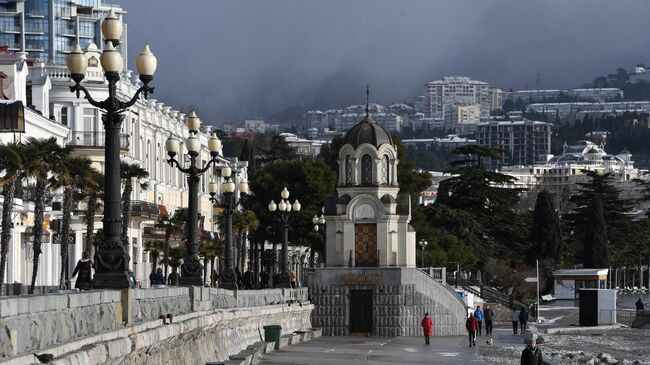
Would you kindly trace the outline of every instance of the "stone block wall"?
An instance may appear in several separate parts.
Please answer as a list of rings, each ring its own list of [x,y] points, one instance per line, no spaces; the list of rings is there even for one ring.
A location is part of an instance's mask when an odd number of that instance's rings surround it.
[[[131,317],[134,323],[140,323],[148,320],[157,319],[162,315],[172,314],[174,316],[191,312],[192,310],[192,299],[189,292],[194,288],[186,287],[165,287],[167,288],[147,289],[132,289],[130,299],[132,308]]]
[[[361,268],[349,269],[329,268],[316,270],[309,278],[309,288],[311,292],[311,300],[315,307],[312,316],[312,321],[315,327],[323,328],[323,334],[336,336],[349,335],[350,311],[350,290],[373,290],[373,313],[372,334],[379,336],[419,336],[423,333],[420,324],[425,312],[429,312],[434,321],[433,336],[448,336],[461,335],[465,333],[464,325],[467,311],[465,306],[453,291],[416,269],[400,268]],[[365,274],[372,276],[379,273],[381,279],[374,283],[343,283],[341,279],[342,275],[352,274],[360,277]]]
[[[35,351],[53,345],[70,341],[100,332],[113,330],[122,327],[124,322],[120,291],[94,291],[90,292],[23,297],[12,297],[0,299],[0,359],[27,352]]]

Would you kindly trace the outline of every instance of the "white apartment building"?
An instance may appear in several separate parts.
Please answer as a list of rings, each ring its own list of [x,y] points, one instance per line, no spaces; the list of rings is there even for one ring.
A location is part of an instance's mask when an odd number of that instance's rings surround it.
[[[427,117],[438,118],[444,118],[446,108],[455,105],[478,105],[481,111],[481,117],[487,118],[491,109],[491,97],[489,93],[489,84],[485,82],[470,79],[469,77],[456,76],[446,77],[441,80],[437,80],[426,83],[425,87],[426,93],[426,98],[425,113]]]
[[[621,101],[617,102],[580,102],[558,103],[535,103],[527,105],[526,109],[547,115],[549,120],[553,120],[557,115],[561,121],[570,122],[577,120],[582,120],[588,115],[592,117],[602,117],[614,115],[619,115],[628,112],[646,113],[650,111],[650,101]]]
[[[454,148],[466,145],[476,144],[476,140],[463,137],[458,137],[460,136],[452,134],[442,138],[427,138],[405,139],[401,142],[407,146],[412,146],[418,148],[424,148],[439,147],[446,150],[453,150]]]
[[[640,188],[633,180],[640,178],[645,179],[644,171],[634,167],[634,163],[630,152],[625,150],[616,155],[606,153],[602,147],[592,142],[583,140],[571,145],[565,145],[562,154],[558,156],[553,156],[546,162],[526,165],[506,166],[501,167],[500,172],[517,178],[509,187],[536,190],[544,188],[555,194],[565,194],[573,192],[578,188],[577,183],[587,182],[589,178],[584,171],[595,171],[601,174],[610,172],[624,195],[633,196],[640,193]]]
[[[577,88],[575,89],[550,89],[528,90],[523,90],[513,91],[505,93],[505,98],[515,101],[519,98],[528,103],[535,103],[544,102],[550,99],[556,99],[562,96],[573,98],[584,99],[585,101],[602,102],[609,102],[615,100],[622,100],[624,95],[623,90],[616,88]]]
[[[296,153],[301,156],[305,156],[313,158],[317,157],[319,154],[322,146],[330,141],[322,140],[315,140],[300,138],[296,135],[291,133],[281,133],[280,136],[284,138],[288,145],[295,150]]]
[[[152,228],[160,215],[173,214],[176,209],[187,206],[188,192],[186,176],[166,163],[167,156],[164,146],[166,139],[172,135],[183,142],[189,135],[184,114],[154,99],[140,99],[136,104],[124,113],[125,117],[122,128],[122,159],[127,162],[138,164],[150,173],[145,190],[135,183],[132,195],[132,215],[129,225],[129,248],[131,269],[142,284],[147,285],[151,266],[149,255],[144,252],[144,241],[163,238]],[[9,55],[0,59],[1,69],[13,83],[4,84],[3,90],[6,96],[15,98],[26,104],[32,103],[36,111],[25,108],[25,133],[19,137],[24,139],[29,136],[41,138],[55,137],[64,144],[73,148],[73,153],[90,158],[95,168],[103,172],[104,166],[104,132],[101,120],[101,111],[69,91],[70,79],[66,66],[46,65],[37,61],[29,69],[23,55],[18,55],[14,61],[9,61]],[[32,269],[29,236],[29,231],[33,222],[33,206],[17,199],[15,205],[20,211],[18,229],[14,230],[14,242],[9,252],[10,261],[7,274],[7,283],[29,283]],[[211,169],[201,178],[199,204],[200,223],[203,241],[216,236],[215,211],[209,197],[207,184],[212,179],[221,180],[216,169]],[[57,285],[60,262],[57,245],[51,243],[52,230],[47,227],[45,236],[48,240],[44,247],[37,285],[43,286]],[[70,246],[70,273],[81,255],[85,240],[84,203],[80,202],[74,209],[71,227],[75,239]],[[105,99],[108,95],[99,61],[90,63],[83,84],[97,100]],[[131,75],[131,71],[124,71],[117,90],[118,97],[124,100],[131,97],[139,86],[139,81]],[[202,147],[198,160],[200,166],[210,158],[207,143],[211,127],[203,127],[199,137]],[[247,179],[247,162],[234,161],[233,168],[240,170],[240,178]],[[48,224],[59,217],[61,213],[49,207],[45,219]],[[88,59],[99,56],[100,51],[91,43],[86,51]],[[95,229],[101,228],[101,210],[95,220]],[[60,200],[60,195],[55,192],[54,201]],[[4,133],[3,140],[14,137]],[[180,156],[179,161],[187,160],[187,156]],[[10,75],[12,66],[16,72]],[[39,114],[52,117],[47,119]]]
[[[257,133],[264,134],[266,130],[266,125],[265,121],[261,118],[250,118],[244,121],[244,127],[247,131],[251,131]]]
[[[359,120],[365,117],[366,105],[352,105],[342,109],[331,109],[324,112],[318,110],[308,111],[303,117],[303,121],[311,128],[317,128],[323,130],[330,127],[339,132],[345,131],[356,125]],[[410,114],[411,110],[409,105],[397,104],[387,108],[378,104],[372,103],[368,106],[370,114],[375,121],[389,131],[394,132],[400,132],[404,124],[404,119],[389,108],[392,108],[395,112]]]

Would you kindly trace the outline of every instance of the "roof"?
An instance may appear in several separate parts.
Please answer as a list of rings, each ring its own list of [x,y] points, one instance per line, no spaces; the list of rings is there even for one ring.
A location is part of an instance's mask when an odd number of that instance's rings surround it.
[[[602,269],[564,269],[553,271],[553,276],[599,276],[608,274],[608,268]]]
[[[383,127],[374,121],[370,115],[367,116],[347,132],[344,138],[344,144],[350,144],[354,148],[355,148],[362,144],[368,143],[378,148],[384,144],[394,145],[391,135]]]

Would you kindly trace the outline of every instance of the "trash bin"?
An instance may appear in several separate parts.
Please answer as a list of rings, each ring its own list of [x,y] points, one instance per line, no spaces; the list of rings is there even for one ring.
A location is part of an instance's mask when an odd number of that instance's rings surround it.
[[[265,332],[265,341],[268,342],[275,342],[275,350],[279,350],[281,333],[282,333],[282,326],[278,325],[269,325],[263,327]]]

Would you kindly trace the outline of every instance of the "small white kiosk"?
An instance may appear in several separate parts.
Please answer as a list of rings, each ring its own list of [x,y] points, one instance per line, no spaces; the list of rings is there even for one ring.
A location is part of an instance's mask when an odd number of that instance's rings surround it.
[[[573,300],[579,298],[579,289],[607,289],[607,285],[608,269],[562,269],[553,272],[554,280],[554,291],[556,299],[561,300]]]

